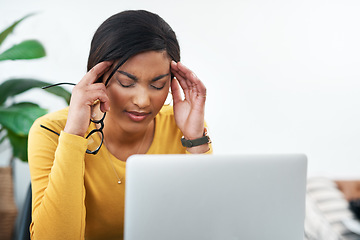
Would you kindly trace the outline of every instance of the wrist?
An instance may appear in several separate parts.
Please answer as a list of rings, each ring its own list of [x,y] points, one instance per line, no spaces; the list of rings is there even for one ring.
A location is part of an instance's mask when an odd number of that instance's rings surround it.
[[[188,148],[186,148],[186,151],[192,154],[203,154],[209,151],[210,149],[210,147],[209,143],[208,143],[194,147]]]
[[[65,126],[65,127],[63,131],[69,134],[80,136],[80,137],[84,137],[85,133],[83,133],[77,129],[76,128],[72,128],[66,125]]]
[[[204,127],[203,130],[198,132],[199,133],[188,134],[184,133],[183,138],[186,140],[193,140],[198,139],[206,135],[204,134],[206,130],[205,129]]]
[[[196,149],[197,150],[190,151],[188,152],[198,151],[197,149],[202,149],[200,151],[204,152],[205,148],[207,149],[205,152],[209,149],[209,143],[211,143],[211,141],[208,135],[208,133],[207,128],[204,128],[203,135],[197,138],[190,138],[182,137],[181,140],[182,145],[188,149],[193,148],[191,149],[196,148]]]

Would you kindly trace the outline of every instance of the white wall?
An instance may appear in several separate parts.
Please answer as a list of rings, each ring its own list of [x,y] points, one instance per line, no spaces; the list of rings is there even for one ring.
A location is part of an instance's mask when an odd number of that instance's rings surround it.
[[[47,49],[47,58],[28,62],[4,62],[0,64],[0,81],[12,76],[34,77],[53,82],[67,81],[78,82],[84,74],[90,42],[95,29],[110,15],[126,9],[145,9],[156,12],[166,20],[177,33],[182,50],[182,59],[205,83],[208,89],[208,97],[206,118],[210,128],[216,154],[233,153],[306,153],[309,159],[309,176],[322,175],[339,178],[360,178],[360,29],[360,0],[305,0],[299,1],[287,0],[189,1],[141,0],[67,1],[11,0],[0,4],[0,29],[4,28],[26,14],[33,12],[40,12],[23,22],[4,44],[4,48],[23,39],[34,38],[41,40]],[[35,99],[52,111],[64,107],[64,102],[37,91],[24,94],[21,99]]]

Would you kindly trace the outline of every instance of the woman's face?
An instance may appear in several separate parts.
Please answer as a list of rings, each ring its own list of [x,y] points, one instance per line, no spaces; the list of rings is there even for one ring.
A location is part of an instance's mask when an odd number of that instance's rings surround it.
[[[117,71],[110,80],[107,88],[110,101],[110,110],[105,119],[111,121],[111,127],[113,124],[127,132],[134,132],[144,130],[155,117],[162,107],[167,97],[169,90],[171,77],[170,64],[171,60],[165,51],[147,51],[149,52],[140,53],[132,57],[123,64]],[[104,75],[104,79],[107,79],[111,71]]]

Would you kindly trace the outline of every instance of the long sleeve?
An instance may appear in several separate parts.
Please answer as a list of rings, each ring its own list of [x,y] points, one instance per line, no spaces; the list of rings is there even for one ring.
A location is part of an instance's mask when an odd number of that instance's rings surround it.
[[[31,176],[33,199],[32,222],[30,229],[32,239],[86,239],[90,240],[111,239],[122,239],[123,235],[124,213],[125,184],[118,184],[118,178],[122,178],[122,182],[126,182],[126,162],[119,160],[109,152],[104,143],[97,155],[86,154],[86,148],[92,149],[100,144],[101,136],[94,134],[87,140],[81,137],[62,132],[67,120],[68,109],[63,109],[56,112],[48,114],[36,120],[30,131],[28,144],[29,164]],[[156,117],[156,125],[153,140],[147,154],[186,154],[186,149],[181,144],[180,140],[182,133],[177,127],[173,115],[172,107],[165,107]],[[60,134],[60,136],[41,127],[40,124]],[[90,124],[88,132],[94,129],[95,125]]]
[[[85,166],[84,159],[87,146],[87,140],[81,137],[61,132],[59,136],[40,127],[40,124],[47,124],[48,128],[59,130],[59,126],[50,122],[37,120],[31,129],[29,135],[28,153],[33,192],[32,221],[30,228],[31,239],[84,239],[85,229],[85,197],[84,176]]]

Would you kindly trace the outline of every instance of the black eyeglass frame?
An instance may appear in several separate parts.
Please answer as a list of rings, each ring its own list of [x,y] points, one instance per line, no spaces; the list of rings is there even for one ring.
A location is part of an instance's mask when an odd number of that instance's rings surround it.
[[[103,122],[106,115],[106,111],[103,116],[100,120],[94,120],[90,119],[90,121],[96,124],[100,124],[100,128],[96,128],[91,131],[90,132],[85,138],[87,139],[92,135],[97,132],[100,132],[101,136],[101,141],[99,146],[93,151],[86,149],[86,153],[96,155],[102,146],[104,139],[103,129],[104,127],[104,122]],[[53,130],[45,126],[40,124],[40,128],[41,127],[59,136],[60,136],[60,134]]]
[[[92,130],[90,132],[85,138],[87,139],[92,135],[97,132],[100,132],[101,136],[101,141],[99,146],[93,151],[86,149],[86,153],[96,155],[99,151],[103,144],[104,140],[104,135],[103,131],[104,125],[104,120],[106,115],[106,111],[103,116],[100,120],[94,120],[90,118],[90,121],[96,124],[100,124],[100,127]],[[73,83],[62,82],[64,83],[59,83],[46,86],[42,87],[42,89],[44,89],[61,85],[77,85]],[[60,134],[54,131],[43,125],[41,125],[39,126],[45,129],[58,135],[59,136]]]
[[[87,140],[93,133],[100,132],[101,136],[101,140],[100,144],[96,150],[92,151],[91,151],[87,149],[86,152],[86,153],[96,155],[100,149],[103,143],[104,137],[103,131],[104,125],[104,119],[106,115],[106,111],[103,116],[100,120],[94,120],[90,119],[90,121],[96,124],[100,124],[100,128],[96,128],[91,131],[90,132],[86,137]]]

